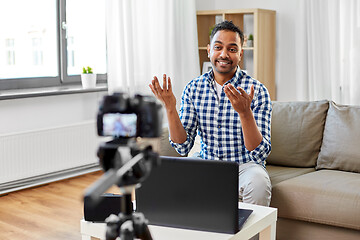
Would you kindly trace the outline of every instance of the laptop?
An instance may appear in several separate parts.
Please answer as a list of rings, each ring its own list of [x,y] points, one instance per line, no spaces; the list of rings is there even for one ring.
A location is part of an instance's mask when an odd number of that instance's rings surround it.
[[[136,189],[136,211],[143,213],[150,224],[163,226],[234,234],[237,233],[250,215],[253,210],[245,209],[238,209],[238,164],[234,162],[229,162],[209,160],[204,160],[197,158],[188,158],[160,156],[161,164],[157,167],[153,167],[149,176],[145,181],[141,183],[141,187]]]

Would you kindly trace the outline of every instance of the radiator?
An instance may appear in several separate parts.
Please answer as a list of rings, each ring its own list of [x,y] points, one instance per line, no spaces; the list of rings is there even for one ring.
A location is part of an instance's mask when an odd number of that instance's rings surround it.
[[[98,163],[96,153],[99,143],[104,140],[97,136],[95,120],[76,124],[47,129],[3,135],[0,135],[0,160],[1,164],[0,171],[0,194],[19,189],[69,177],[100,169]]]

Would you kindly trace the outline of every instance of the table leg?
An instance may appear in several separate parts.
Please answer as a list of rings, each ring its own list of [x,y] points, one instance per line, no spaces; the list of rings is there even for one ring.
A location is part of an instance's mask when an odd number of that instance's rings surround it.
[[[81,236],[82,238],[80,239],[85,240],[92,240],[91,236],[83,234]]]
[[[275,240],[276,238],[276,222],[273,223],[262,231],[260,232],[259,236],[259,240]]]
[[[82,237],[81,240],[102,240],[99,238],[93,237],[88,235],[82,234],[81,237]]]

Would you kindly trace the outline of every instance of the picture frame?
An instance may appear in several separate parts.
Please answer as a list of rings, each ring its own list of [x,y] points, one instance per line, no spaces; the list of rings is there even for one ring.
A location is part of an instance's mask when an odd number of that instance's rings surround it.
[[[203,74],[211,70],[212,68],[211,62],[203,62],[202,74]]]

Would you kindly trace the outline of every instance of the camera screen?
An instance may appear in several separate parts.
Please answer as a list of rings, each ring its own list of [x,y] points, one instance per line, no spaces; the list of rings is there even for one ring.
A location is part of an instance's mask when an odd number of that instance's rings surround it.
[[[103,115],[103,134],[104,136],[125,137],[134,137],[136,136],[137,124],[136,126],[137,120],[137,115],[133,113],[129,114],[115,113],[108,113]]]

